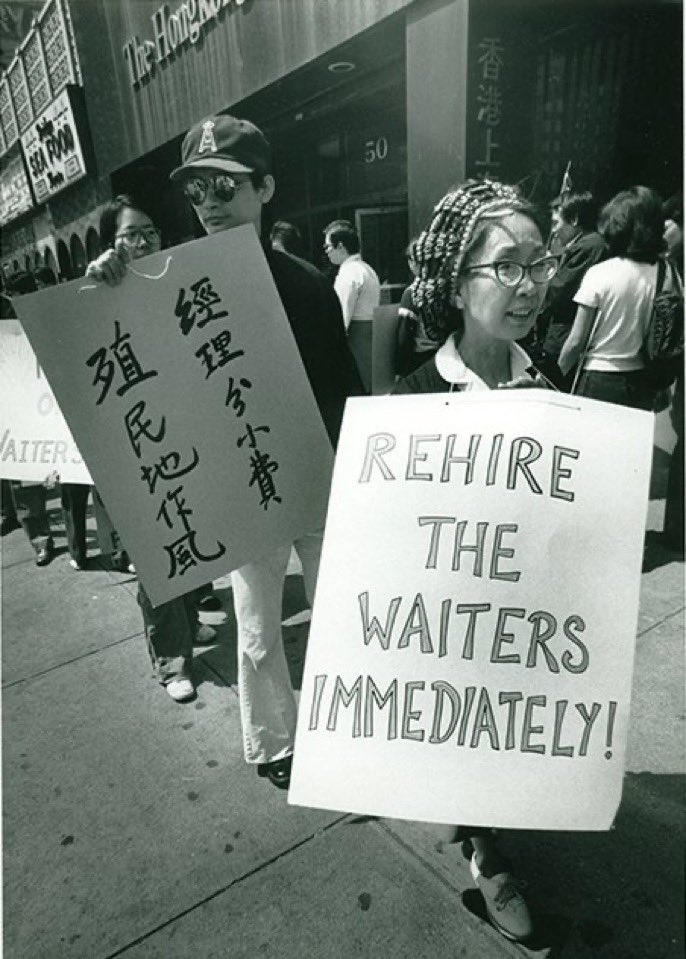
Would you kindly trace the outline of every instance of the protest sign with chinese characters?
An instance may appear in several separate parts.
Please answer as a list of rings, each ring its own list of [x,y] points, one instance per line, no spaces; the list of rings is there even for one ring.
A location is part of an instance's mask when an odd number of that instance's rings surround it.
[[[608,829],[621,797],[652,443],[651,414],[536,389],[349,400],[338,450],[301,696],[289,802],[309,806],[435,822],[540,829]]]
[[[123,282],[115,289],[80,280],[41,294],[23,297],[16,310],[40,359],[115,526],[154,605],[179,595],[323,525],[333,454],[282,305],[254,228],[247,225],[134,262]]]
[[[0,321],[0,473],[4,478],[24,481],[43,482],[51,473],[57,472],[63,482],[91,484],[92,480],[61,412],[54,395],[18,320],[9,319]]]

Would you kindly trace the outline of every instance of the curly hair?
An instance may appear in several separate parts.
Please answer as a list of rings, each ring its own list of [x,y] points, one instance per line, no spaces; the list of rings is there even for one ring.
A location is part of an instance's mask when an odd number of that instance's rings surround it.
[[[462,314],[453,304],[458,282],[466,256],[478,243],[483,233],[479,227],[483,220],[496,217],[505,212],[521,212],[527,215],[541,228],[541,220],[538,211],[523,197],[518,188],[488,179],[471,179],[449,191],[436,205],[428,225],[413,243],[412,254],[417,266],[417,275],[411,287],[411,294],[429,337],[440,342],[461,326]]]

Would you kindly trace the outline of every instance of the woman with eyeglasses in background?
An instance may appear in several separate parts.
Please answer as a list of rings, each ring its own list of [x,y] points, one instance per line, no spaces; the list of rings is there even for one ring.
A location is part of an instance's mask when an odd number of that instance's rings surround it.
[[[469,180],[443,197],[435,207],[430,222],[412,245],[417,274],[411,288],[413,302],[427,335],[441,345],[434,356],[396,385],[395,393],[435,393],[549,385],[561,388],[562,377],[555,363],[535,366],[518,342],[532,329],[544,299],[548,284],[557,272],[558,259],[547,251],[537,212],[514,187],[488,180]],[[482,894],[489,920],[504,936],[513,941],[526,941],[534,931],[527,905],[490,828],[463,825],[444,827],[443,842],[464,842],[471,857],[470,870],[475,883]]]
[[[151,217],[130,194],[119,194],[102,209],[100,220],[100,230],[101,246],[104,252],[87,267],[86,276],[100,281],[105,280],[113,273],[113,259],[128,261],[158,252],[161,248],[161,236]],[[111,562],[113,568],[121,572],[135,572],[127,553],[111,523],[98,493],[94,487],[93,493],[97,508],[104,520],[103,524],[112,542]]]
[[[205,645],[215,641],[216,633],[209,625],[200,625],[199,613],[217,623],[225,619],[219,599],[213,594],[210,586],[191,591],[153,609],[144,587],[138,583],[138,602],[142,611],[148,649],[156,677],[174,701],[185,702],[196,697],[191,666],[194,645]],[[127,194],[121,194],[108,203],[101,214],[100,227],[101,243],[107,249],[87,267],[86,276],[115,286],[121,281],[122,264],[158,252],[162,248],[161,235],[152,217],[138,200]],[[125,570],[129,563],[126,553],[122,548],[117,567]],[[118,560],[115,552],[113,561]]]

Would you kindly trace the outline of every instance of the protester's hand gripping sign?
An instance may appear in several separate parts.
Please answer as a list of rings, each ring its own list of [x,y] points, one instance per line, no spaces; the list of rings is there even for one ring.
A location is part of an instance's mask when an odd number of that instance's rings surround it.
[[[51,384],[117,530],[154,605],[199,586],[323,524],[333,454],[282,305],[253,226],[245,226],[136,261],[121,286],[113,289],[83,280],[22,298],[16,309]]]
[[[3,478],[42,483],[52,472],[57,472],[63,482],[91,484],[91,479],[50,387],[18,320],[8,319],[0,322],[0,474]]]
[[[652,415],[564,395],[529,390],[470,394],[405,396],[349,401],[337,457],[302,690],[289,801],[295,804],[437,822],[540,829],[607,829],[613,820],[621,795],[652,441]]]

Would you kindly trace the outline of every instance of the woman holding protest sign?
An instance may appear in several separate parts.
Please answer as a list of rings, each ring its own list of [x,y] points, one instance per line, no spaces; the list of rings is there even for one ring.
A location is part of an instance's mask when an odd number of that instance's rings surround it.
[[[193,646],[212,643],[216,636],[215,630],[199,621],[199,613],[216,623],[225,621],[220,601],[211,591],[211,586],[192,591],[154,608],[143,586],[139,582],[138,601],[142,611],[148,648],[156,677],[173,700],[186,703],[196,696],[191,671]],[[106,250],[87,267],[86,276],[109,285],[117,285],[121,280],[130,261],[158,252],[162,247],[160,233],[151,216],[139,201],[123,193],[106,205],[101,215],[100,226],[101,241]],[[128,558],[119,562],[128,564]]]
[[[395,393],[428,393],[561,385],[560,371],[552,361],[546,368],[536,367],[517,342],[531,330],[542,305],[548,282],[555,276],[559,261],[547,251],[535,209],[513,187],[489,180],[471,180],[448,193],[437,203],[430,221],[413,246],[418,270],[411,288],[413,299],[427,334],[442,345],[433,357],[396,385]],[[450,825],[446,839],[451,842],[468,840],[471,845],[471,874],[483,896],[490,922],[506,937],[519,942],[528,939],[532,932],[531,918],[517,880],[510,874],[490,828]]]

